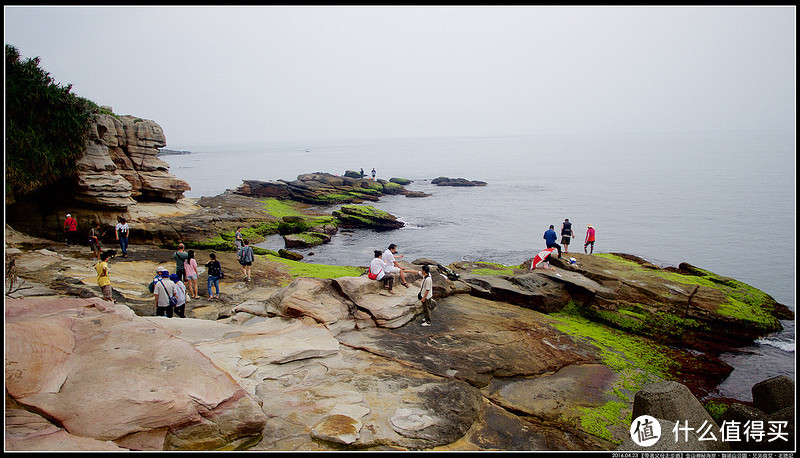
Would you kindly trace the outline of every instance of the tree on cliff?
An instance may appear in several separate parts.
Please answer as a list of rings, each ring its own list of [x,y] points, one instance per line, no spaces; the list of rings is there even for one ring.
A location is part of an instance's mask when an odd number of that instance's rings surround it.
[[[64,86],[54,81],[47,72],[39,68],[39,57],[22,60],[16,47],[6,44],[6,137],[5,141],[6,163],[6,205],[20,198],[31,195],[47,187],[73,177],[77,171],[76,163],[85,150],[91,120],[98,109],[95,103],[70,93],[72,85]]]

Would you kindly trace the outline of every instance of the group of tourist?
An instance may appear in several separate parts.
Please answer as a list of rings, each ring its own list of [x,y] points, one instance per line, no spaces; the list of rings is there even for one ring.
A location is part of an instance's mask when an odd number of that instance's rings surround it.
[[[564,247],[563,252],[568,252],[568,249],[571,239],[574,235],[572,228],[572,224],[567,217],[562,224],[561,231],[561,240],[560,244]],[[550,225],[548,230],[544,234],[543,238],[546,243],[546,248],[556,248],[558,253],[558,258],[561,258],[562,252],[561,246],[556,242],[557,236],[554,229],[554,225]],[[584,244],[584,252],[588,254],[593,254],[593,250],[595,241],[595,230],[591,224],[588,224]],[[587,248],[591,249],[587,252]]]
[[[178,250],[172,255],[176,263],[175,272],[171,275],[166,267],[158,266],[155,277],[148,287],[149,291],[154,294],[156,311],[156,316],[185,317],[185,308],[187,300],[200,298],[198,291],[198,266],[195,256],[194,250],[186,250],[183,243],[178,243]],[[113,301],[108,262],[116,256],[116,250],[101,251],[101,239],[105,234],[98,220],[90,230],[88,243],[92,251],[92,258],[97,261],[94,265],[97,275],[97,284],[101,289],[104,301]],[[216,258],[216,253],[210,253],[208,262],[204,265],[208,270],[207,288],[209,300],[220,299],[219,281],[224,277],[221,264]],[[119,216],[115,231],[115,238],[119,243],[123,258],[127,257],[129,226],[125,218]],[[67,246],[78,243],[77,232],[77,220],[68,213],[63,224]],[[245,239],[238,253],[244,252],[246,261],[242,263],[248,282],[250,278],[250,267],[254,259],[253,251]],[[241,235],[239,227],[237,234]]]
[[[158,266],[154,280],[148,287],[154,295],[157,316],[174,316],[185,317],[185,305],[188,300],[200,298],[198,291],[198,268],[193,249],[186,251],[183,243],[179,243],[178,249],[173,256],[176,262],[175,273],[171,274],[166,268]],[[390,244],[386,251],[376,250],[368,270],[368,278],[383,282],[383,288],[390,294],[394,294],[394,282],[398,277],[402,286],[409,287],[405,277],[406,273],[414,273],[424,277],[418,297],[422,304],[424,315],[422,326],[431,326],[432,292],[432,281],[429,264],[423,265],[420,272],[402,268],[396,260],[404,256],[397,254],[397,244]],[[97,272],[97,281],[102,291],[104,300],[112,301],[112,292],[108,270],[108,261],[115,256],[116,250],[107,250],[101,253],[100,240],[106,233],[101,231],[99,220],[89,232],[89,243],[92,249],[93,258],[98,261],[94,266]],[[241,226],[234,232],[234,242],[245,281],[251,281],[251,267],[254,261],[254,251],[242,234]],[[557,244],[557,235],[552,224],[543,236],[547,248],[556,248],[560,259],[563,252],[568,252],[570,241],[574,234],[570,220],[565,218],[561,228],[561,242]],[[216,253],[210,253],[205,266],[208,272],[207,287],[209,301],[220,298],[219,282],[224,276],[220,262],[216,258]],[[121,248],[123,257],[127,257],[128,235],[130,229],[125,218],[120,217],[115,228],[115,237]],[[77,221],[68,213],[64,225],[67,245],[76,243]],[[593,253],[595,238],[595,230],[590,223],[587,228],[584,246],[584,253]]]
[[[421,271],[417,271],[403,268],[396,260],[404,256],[397,254],[397,248],[396,244],[390,244],[387,249],[383,251],[379,250],[374,250],[374,257],[370,263],[368,274],[368,278],[383,282],[383,287],[389,294],[394,294],[393,287],[396,275],[400,279],[401,285],[407,288],[409,287],[408,283],[405,278],[405,273],[413,273],[424,276],[418,298],[422,302],[424,316],[422,326],[431,326],[431,317],[430,312],[433,308],[432,291],[432,279],[430,273],[430,266],[426,264],[422,266]]]

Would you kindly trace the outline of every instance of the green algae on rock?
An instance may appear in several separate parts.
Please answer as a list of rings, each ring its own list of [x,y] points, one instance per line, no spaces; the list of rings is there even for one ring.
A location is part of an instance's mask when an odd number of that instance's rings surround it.
[[[368,228],[376,230],[387,230],[396,229],[404,226],[403,221],[398,221],[395,216],[371,206],[361,205],[343,205],[339,210],[332,212],[333,216],[337,218],[340,222],[340,227],[355,228]]]

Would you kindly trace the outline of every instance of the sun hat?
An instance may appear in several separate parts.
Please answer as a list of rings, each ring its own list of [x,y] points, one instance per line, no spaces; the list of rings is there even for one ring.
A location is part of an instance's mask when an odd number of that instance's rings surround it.
[[[158,273],[167,271],[169,270],[162,266],[158,266],[156,269],[157,274]]]
[[[71,214],[67,214],[66,217],[71,217]]]
[[[177,282],[178,280],[178,275],[176,274],[170,274],[169,277],[173,282]]]
[[[592,227],[592,225],[591,224],[587,224],[587,227]]]

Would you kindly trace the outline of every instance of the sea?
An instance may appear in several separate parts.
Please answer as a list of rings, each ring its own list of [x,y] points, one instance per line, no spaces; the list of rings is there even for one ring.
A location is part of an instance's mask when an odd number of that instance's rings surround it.
[[[661,266],[677,266],[681,261],[756,286],[794,311],[796,304],[796,132],[792,130],[561,134],[516,136],[329,140],[254,143],[248,144],[221,141],[217,143],[167,145],[190,154],[159,156],[170,165],[170,172],[191,184],[186,197],[214,196],[239,186],[243,180],[293,180],[302,173],[323,172],[342,175],[348,170],[370,172],[375,169],[377,179],[405,178],[413,181],[406,189],[428,193],[428,197],[385,196],[371,205],[397,216],[406,226],[395,231],[342,230],[327,244],[299,251],[306,261],[321,264],[367,266],[375,251],[394,243],[406,262],[425,257],[445,265],[464,260],[518,265],[545,247],[543,234],[552,224],[558,233],[562,222],[568,218],[576,235],[568,251],[582,253],[586,227],[590,223],[596,230],[595,253],[623,252],[635,255]],[[795,378],[795,321],[782,321],[784,330],[757,340],[754,345],[721,357],[735,369],[717,389],[720,396],[752,401],[751,385],[780,374]],[[439,176],[485,181],[486,187],[438,187],[430,182]],[[279,235],[257,245],[274,250],[284,247]],[[327,213],[339,207],[319,207]]]

